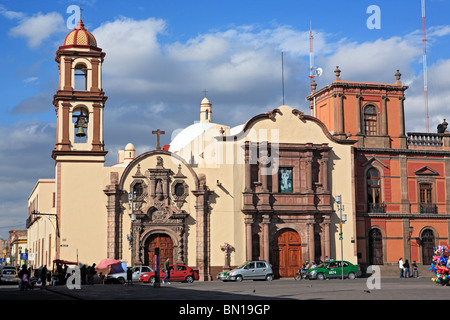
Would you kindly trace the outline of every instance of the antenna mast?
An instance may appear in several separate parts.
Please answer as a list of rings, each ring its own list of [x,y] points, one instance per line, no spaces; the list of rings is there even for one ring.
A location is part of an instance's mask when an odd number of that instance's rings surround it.
[[[310,33],[309,37],[310,51],[310,76],[309,74],[310,82],[310,91],[312,91],[312,86],[314,79],[315,74],[314,69],[314,62],[313,47],[313,43],[314,37],[312,31],[312,24],[310,20]]]
[[[424,87],[425,113],[426,129],[426,133],[429,133],[429,124],[428,103],[428,94],[427,73],[427,58],[426,41],[427,43],[426,34],[425,13],[425,0],[421,0],[422,6],[422,25],[423,41],[422,39],[423,45],[423,65]]]

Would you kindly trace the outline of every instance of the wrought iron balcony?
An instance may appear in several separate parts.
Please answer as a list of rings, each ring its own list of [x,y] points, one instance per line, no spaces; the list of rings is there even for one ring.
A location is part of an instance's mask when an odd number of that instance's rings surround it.
[[[437,214],[437,206],[436,204],[428,203],[420,203],[419,206],[420,213],[431,214]]]
[[[368,203],[368,212],[373,213],[385,213],[385,204],[383,203]]]

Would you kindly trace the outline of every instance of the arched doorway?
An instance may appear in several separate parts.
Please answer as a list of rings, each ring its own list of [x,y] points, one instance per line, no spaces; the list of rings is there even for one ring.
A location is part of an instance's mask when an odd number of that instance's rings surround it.
[[[382,235],[381,231],[377,228],[373,228],[369,233],[368,235],[369,247],[369,263],[372,265],[383,265],[383,248]]]
[[[433,258],[434,252],[435,243],[435,239],[433,231],[430,229],[425,229],[422,233],[422,263],[425,265],[431,264]]]
[[[157,233],[150,236],[147,240],[145,244],[145,260],[146,258],[145,264],[153,268],[155,267],[155,256],[154,252],[155,248],[160,248],[160,254],[159,259],[160,263],[160,267],[162,267],[165,260],[169,257],[170,263],[173,263],[173,251],[174,247],[173,242],[170,236],[166,234]]]
[[[301,266],[302,262],[301,245],[301,240],[299,234],[295,230],[289,229],[282,229],[275,234],[273,242],[273,269],[275,276],[280,277],[293,277],[298,270]]]

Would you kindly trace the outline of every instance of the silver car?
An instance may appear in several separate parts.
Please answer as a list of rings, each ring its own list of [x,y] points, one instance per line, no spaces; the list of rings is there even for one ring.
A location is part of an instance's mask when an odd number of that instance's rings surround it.
[[[6,267],[2,267],[0,273],[0,283],[15,284],[17,284],[19,281],[18,275],[16,269],[17,268],[12,267],[4,266]]]
[[[217,275],[217,279],[224,281],[237,281],[239,282],[243,280],[265,280],[269,281],[273,280],[273,273],[272,269],[270,265],[267,261],[259,260],[254,261],[248,261],[236,268],[230,271],[221,272]]]
[[[106,277],[105,282],[109,282],[111,283],[115,282],[117,283],[124,284],[127,280],[127,273],[126,271],[124,272],[116,273],[112,274],[108,274]],[[138,282],[141,275],[141,274],[154,271],[153,270],[153,269],[147,266],[134,266],[136,267],[131,267],[132,271],[132,281],[134,282]]]

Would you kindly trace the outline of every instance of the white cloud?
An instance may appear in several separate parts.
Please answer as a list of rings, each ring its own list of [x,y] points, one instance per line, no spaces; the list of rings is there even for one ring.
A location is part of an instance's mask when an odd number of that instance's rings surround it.
[[[0,5],[0,15],[1,15],[8,19],[21,19],[25,17],[25,14],[21,12],[19,12],[7,10],[5,6],[4,5]]]
[[[14,37],[24,37],[27,41],[29,47],[33,48],[37,48],[42,42],[48,38],[54,33],[59,31],[65,28],[65,23],[63,17],[59,13],[53,12],[45,14],[39,13],[27,18],[23,18],[18,25],[14,27],[10,30],[9,34]]]

